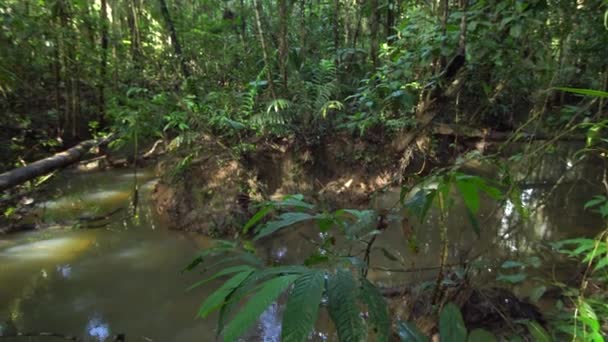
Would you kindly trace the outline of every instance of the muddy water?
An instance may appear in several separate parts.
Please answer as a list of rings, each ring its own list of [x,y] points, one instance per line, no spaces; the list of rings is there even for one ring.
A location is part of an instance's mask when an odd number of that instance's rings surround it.
[[[37,220],[66,224],[81,216],[94,216],[126,208],[110,218],[105,226],[95,229],[51,229],[4,237],[0,241],[0,327],[3,331],[38,332],[42,331],[84,336],[86,341],[108,341],[116,333],[125,333],[128,341],[215,341],[214,332],[217,317],[202,320],[194,317],[200,303],[220,282],[215,282],[189,293],[184,289],[201,278],[200,274],[179,272],[199,250],[212,244],[209,239],[168,230],[161,220],[154,215],[148,196],[155,182],[152,174],[145,172],[139,174],[140,197],[139,216],[135,219],[128,216],[133,184],[133,174],[126,171],[111,171],[100,173],[65,173],[55,185],[57,190],[56,199],[39,204]],[[500,206],[488,199],[482,200],[480,212],[481,236],[474,235],[467,215],[457,197],[454,209],[449,216],[450,262],[457,263],[465,256],[480,255],[488,274],[497,274],[501,271],[493,266],[498,260],[524,258],[545,250],[547,241],[582,235],[592,235],[603,227],[599,217],[583,210],[583,202],[602,191],[597,185],[598,166],[588,163],[574,167],[568,158],[549,156],[533,169],[545,168],[549,171],[527,174],[522,200],[526,205],[540,208],[527,220],[521,220],[511,204]],[[437,212],[432,212],[425,222],[411,221],[417,236],[417,251],[410,249],[404,239],[399,217],[379,238],[372,253],[370,277],[379,284],[386,286],[431,279],[436,271],[403,272],[399,270],[436,267],[439,259],[438,223]],[[315,227],[303,227],[298,231],[288,230],[262,245],[268,256],[278,262],[300,262],[314,247],[302,238],[302,233],[315,237]],[[280,334],[280,307],[275,305],[265,312],[252,335],[244,340],[255,341],[277,341]],[[389,191],[373,200],[376,208],[390,207],[399,197],[398,191]],[[381,249],[387,249],[402,261],[388,261]],[[52,341],[52,338],[29,338],[29,341]],[[484,169],[473,166],[470,171],[484,173]],[[552,187],[559,177],[563,180],[560,186]],[[318,340],[325,340],[327,336],[320,332]]]
[[[94,229],[51,229],[4,237],[0,241],[0,325],[6,333],[15,329],[20,332],[52,332],[86,337],[86,341],[104,341],[119,333],[125,333],[129,341],[213,341],[214,318],[205,321],[194,318],[201,301],[208,292],[203,289],[196,292],[186,292],[186,288],[201,277],[195,273],[179,273],[197,252],[209,244],[208,240],[167,230],[153,214],[148,197],[155,180],[150,173],[139,173],[138,178],[140,186],[140,209],[138,219],[132,219],[126,209],[113,216],[105,227]],[[104,214],[129,205],[132,192],[133,173],[111,170],[103,173],[68,173],[57,183],[58,197],[40,205],[38,212],[41,220],[58,222],[72,222],[75,217]],[[53,341],[53,338],[22,338],[17,341]]]

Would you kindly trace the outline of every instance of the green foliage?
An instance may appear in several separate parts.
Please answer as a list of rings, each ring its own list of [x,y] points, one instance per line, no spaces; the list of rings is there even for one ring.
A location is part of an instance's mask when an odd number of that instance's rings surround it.
[[[441,338],[446,341],[463,342],[467,341],[467,330],[464,324],[462,316],[459,309],[456,305],[452,303],[448,303],[441,312],[439,321]]]
[[[356,342],[364,340],[365,334],[363,327],[363,321],[359,314],[359,309],[356,302],[357,294],[357,287],[350,270],[339,269],[334,276],[329,279],[328,290],[328,307],[331,318],[335,325],[338,333],[338,337],[340,341]]]
[[[239,312],[225,328],[223,333],[225,341],[234,341],[254,324],[262,313],[281,293],[299,277],[299,275],[286,275],[274,278],[260,285],[260,289],[250,298],[248,302]]]
[[[439,333],[442,341],[466,342],[497,341],[496,337],[491,333],[483,329],[475,329],[469,332],[465,325],[459,308],[453,303],[447,303],[439,314]],[[398,321],[397,326],[397,332],[402,342],[424,342],[429,341],[428,337],[421,333],[417,327],[411,322]]]
[[[317,270],[311,270],[303,275],[295,281],[288,300],[283,317],[282,336],[282,341],[289,342],[298,342],[306,340],[310,331],[313,329],[318,315],[319,303],[321,302],[324,290],[325,278],[324,280],[325,273]]]
[[[374,328],[376,335],[376,341],[389,341],[389,334],[391,325],[391,321],[389,317],[388,309],[384,298],[376,286],[375,286],[365,278],[361,279],[360,295],[361,299],[367,306],[369,314],[369,321]]]

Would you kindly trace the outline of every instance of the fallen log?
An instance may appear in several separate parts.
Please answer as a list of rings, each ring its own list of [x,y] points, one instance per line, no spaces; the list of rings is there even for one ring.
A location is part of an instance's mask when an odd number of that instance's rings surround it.
[[[112,134],[111,136],[98,140],[93,139],[84,141],[65,151],[56,154],[50,157],[39,160],[23,167],[19,168],[0,174],[0,192],[32,179],[49,173],[55,170],[60,169],[77,162],[82,159],[91,148],[98,146],[102,146],[107,144],[115,138]]]

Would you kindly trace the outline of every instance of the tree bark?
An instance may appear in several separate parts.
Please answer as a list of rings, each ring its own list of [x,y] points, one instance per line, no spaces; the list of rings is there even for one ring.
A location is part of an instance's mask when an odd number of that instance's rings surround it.
[[[101,52],[100,71],[98,91],[99,100],[98,107],[99,112],[98,117],[99,127],[102,128],[105,126],[105,86],[107,70],[107,66],[108,46],[109,42],[108,37],[108,27],[107,4],[107,0],[101,0],[101,11],[100,15],[101,23]]]
[[[378,9],[378,0],[370,0],[371,13],[370,24],[370,57],[372,61],[374,68],[378,66],[378,52],[379,48],[378,37],[379,22]]]
[[[167,5],[165,0],[159,0],[160,4],[161,12],[165,21],[171,37],[171,41],[177,58],[178,58],[181,68],[182,73],[185,78],[188,78],[191,74],[189,69],[184,58],[181,47],[174,24],[170,16]]]
[[[337,55],[339,47],[340,37],[339,26],[340,4],[340,0],[334,0],[333,26],[334,49],[334,53]]]
[[[262,50],[264,62],[266,66],[267,78],[269,89],[273,98],[276,99],[276,94],[274,90],[274,84],[272,74],[272,66],[270,62],[269,54],[264,32],[261,18],[262,14],[262,8],[260,0],[254,0],[254,7],[256,19],[256,24]]]
[[[279,0],[279,67],[283,84],[283,92],[287,94],[288,86],[287,60],[288,58],[288,34],[287,30],[288,24],[288,7],[287,0]]]
[[[138,69],[141,67],[141,62],[143,55],[141,44],[141,37],[139,29],[138,18],[138,6],[135,0],[129,0],[128,5],[128,12],[127,19],[130,31],[131,46],[131,50],[132,58],[135,68]]]
[[[32,163],[26,166],[19,168],[0,174],[0,192],[32,179],[46,174],[58,169],[65,167],[78,161],[93,147],[109,143],[113,138],[113,136],[100,140],[86,140],[67,150],[56,154],[52,156]]]

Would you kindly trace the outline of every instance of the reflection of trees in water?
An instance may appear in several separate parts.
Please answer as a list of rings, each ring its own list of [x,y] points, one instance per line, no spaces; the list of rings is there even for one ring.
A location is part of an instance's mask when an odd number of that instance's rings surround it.
[[[583,235],[593,235],[601,229],[601,220],[599,216],[584,210],[584,204],[598,192],[598,186],[601,182],[602,167],[598,167],[598,161],[590,159],[576,159],[574,155],[579,148],[570,143],[562,151],[544,155],[531,164],[517,175],[522,181],[523,187],[521,197],[522,204],[529,212],[529,217],[523,218],[518,214],[512,202],[507,202],[499,212],[500,225],[497,243],[510,252],[525,253],[537,251],[537,244],[544,241],[553,241]]]

